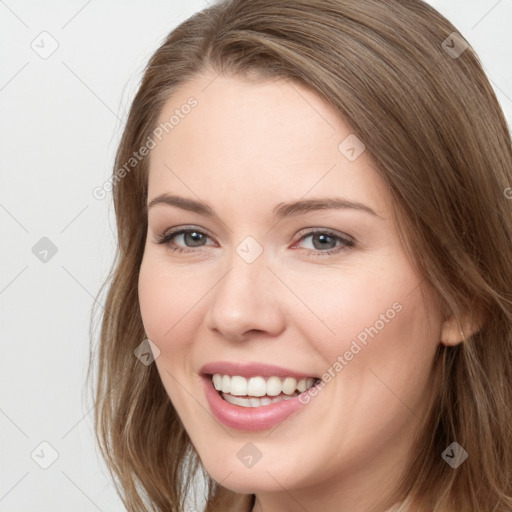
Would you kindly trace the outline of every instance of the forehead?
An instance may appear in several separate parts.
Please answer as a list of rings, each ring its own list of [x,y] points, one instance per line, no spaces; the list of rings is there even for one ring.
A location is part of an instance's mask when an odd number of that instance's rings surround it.
[[[161,193],[178,191],[192,193],[201,197],[226,196],[227,191],[231,192],[230,201],[237,201],[233,193],[238,194],[241,204],[252,197],[272,199],[276,202],[318,195],[358,196],[352,200],[371,202],[373,208],[383,213],[387,208],[383,184],[375,170],[373,162],[362,144],[354,135],[350,127],[324,98],[298,83],[282,80],[250,81],[242,77],[210,75],[199,76],[181,86],[168,100],[160,115],[161,140],[155,139],[156,145],[151,151],[149,181],[149,198]],[[362,153],[356,158],[345,150],[351,146]]]

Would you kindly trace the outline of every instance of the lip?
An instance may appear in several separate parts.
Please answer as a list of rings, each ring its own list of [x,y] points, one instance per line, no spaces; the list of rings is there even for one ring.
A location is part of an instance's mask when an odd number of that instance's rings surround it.
[[[236,362],[220,361],[222,362],[214,362],[206,364],[200,369],[200,373],[204,375],[212,375],[217,373],[222,375],[241,376],[247,378],[258,376],[265,377],[277,376],[282,378],[289,377],[294,377],[298,379],[312,377],[316,379],[319,378],[318,376],[307,374],[282,367],[274,365],[270,365],[263,363],[254,363],[244,364]]]
[[[202,375],[206,396],[211,410],[216,419],[226,426],[234,429],[248,431],[256,431],[269,429],[277,425],[283,421],[293,413],[303,408],[305,404],[298,399],[302,394],[295,397],[272,404],[256,407],[245,407],[231,404],[223,399],[220,394],[213,385],[210,375]],[[303,393],[304,394],[308,393],[309,389]]]

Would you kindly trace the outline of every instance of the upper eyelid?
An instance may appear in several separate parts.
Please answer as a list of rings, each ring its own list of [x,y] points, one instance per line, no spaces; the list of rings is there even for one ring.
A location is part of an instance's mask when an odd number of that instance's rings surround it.
[[[186,232],[195,231],[204,234],[210,238],[214,238],[207,230],[194,226],[182,226],[184,227],[172,228],[167,230],[163,232],[161,236],[164,237],[169,236],[173,234],[183,234],[181,233]]]
[[[355,241],[354,237],[346,233],[330,228],[315,228],[309,227],[311,228],[304,228],[300,230],[296,235],[300,237],[317,233],[325,233],[340,237],[349,239]]]
[[[312,227],[306,227],[299,230],[297,234],[302,235],[309,234],[317,232],[322,233],[331,233],[335,235],[339,235],[340,234],[352,239],[354,237],[345,233],[340,232],[332,228]],[[186,225],[181,227],[171,228],[163,232],[162,235],[165,236],[178,233],[185,231],[196,231],[205,234],[210,237],[214,238],[206,229],[195,226],[188,226]]]

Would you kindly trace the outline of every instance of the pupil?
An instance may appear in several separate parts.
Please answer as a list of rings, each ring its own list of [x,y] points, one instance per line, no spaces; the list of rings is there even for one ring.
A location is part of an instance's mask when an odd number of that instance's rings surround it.
[[[328,235],[321,234],[315,236],[324,241],[326,241],[326,239],[328,239],[332,238],[332,237]],[[323,243],[320,244],[319,247],[316,246],[318,245],[314,243],[315,248],[321,248],[325,248],[325,244]],[[313,237],[313,240],[315,240],[315,237]],[[328,240],[327,241],[328,243]]]
[[[197,232],[190,232],[185,234],[190,237],[193,244],[196,242],[201,242],[202,240],[201,241],[202,234]]]

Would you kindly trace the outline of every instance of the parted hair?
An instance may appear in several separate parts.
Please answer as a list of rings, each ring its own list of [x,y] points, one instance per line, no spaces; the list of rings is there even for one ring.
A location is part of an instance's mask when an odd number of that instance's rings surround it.
[[[323,97],[361,139],[389,189],[398,228],[406,248],[425,281],[431,284],[446,312],[463,322],[463,317],[484,318],[479,328],[454,347],[440,344],[435,361],[435,399],[426,422],[422,426],[392,500],[412,497],[427,512],[510,512],[512,508],[512,188],[512,149],[509,129],[494,92],[471,45],[460,46],[464,41],[454,26],[432,7],[420,0],[235,0],[218,2],[198,12],[172,30],[148,62],[130,110],[116,156],[113,175],[146,143],[173,91],[205,71],[257,80],[282,78],[300,83]],[[88,377],[93,366],[97,369],[93,385],[95,430],[101,452],[127,511],[188,512],[187,497],[194,489],[194,476],[199,470],[206,482],[205,511],[250,510],[255,496],[238,494],[221,486],[207,474],[163,386],[155,365],[142,365],[133,352],[145,337],[138,299],[138,278],[147,232],[146,202],[150,154],[115,183],[112,193],[116,219],[117,243],[115,259],[101,290],[107,296],[95,335],[95,318],[91,319],[91,336],[99,339],[91,354]],[[453,470],[440,455],[454,440],[470,454],[463,464]],[[458,56],[448,50],[456,44],[463,50]]]

